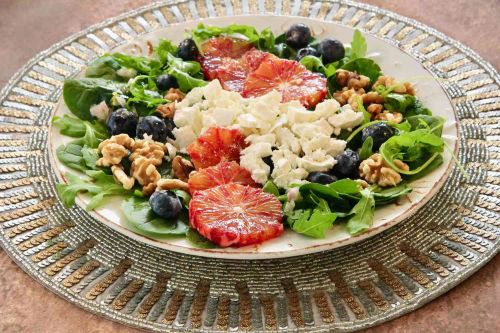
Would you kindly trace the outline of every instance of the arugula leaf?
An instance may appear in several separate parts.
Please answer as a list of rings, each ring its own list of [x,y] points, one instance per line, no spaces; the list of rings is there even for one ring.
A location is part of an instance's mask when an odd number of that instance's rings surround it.
[[[359,153],[360,160],[364,160],[370,157],[373,153],[373,138],[370,136],[364,141],[360,150]]]
[[[385,96],[384,106],[386,110],[391,111],[396,111],[405,114],[407,108],[415,103],[415,96],[407,94],[402,94],[390,93]]]
[[[420,129],[409,132],[401,133],[400,135],[392,137],[382,144],[379,151],[386,162],[395,170],[401,174],[408,175],[414,175],[418,174],[428,167],[444,150],[444,143],[443,139],[431,132],[430,129]],[[403,170],[397,167],[394,163],[395,158],[401,160],[409,165],[410,171]]]
[[[170,40],[164,39],[160,39],[160,40],[157,45],[153,48],[153,53],[162,65],[166,64],[169,55],[176,54],[177,50],[177,46],[174,45]]]
[[[367,46],[366,41],[364,37],[358,29],[356,29],[354,33],[353,38],[351,44],[351,57],[350,55],[351,60],[365,57],[367,49]]]
[[[84,145],[81,150],[83,160],[87,169],[94,170],[98,170],[98,168],[96,164],[98,159],[99,159],[98,149],[94,148],[90,148],[89,146],[85,145]]]
[[[90,113],[90,107],[91,107],[104,101],[109,102],[113,93],[121,90],[124,86],[123,84],[116,82],[99,78],[85,78],[81,79],[66,79],[63,86],[63,98],[70,111],[79,118],[83,120],[93,120],[94,118]]]
[[[195,61],[184,61],[183,59],[175,57],[171,53],[167,54],[167,62],[169,67],[171,68],[175,68],[178,70],[186,73],[192,75],[200,73],[201,69],[201,64]]]
[[[258,48],[261,50],[273,53],[275,50],[275,37],[273,33],[270,28],[266,28],[260,32],[259,40],[258,44]]]
[[[363,124],[369,123],[371,120],[371,115],[365,108],[363,104],[362,98],[360,96],[356,96],[357,110],[358,112],[362,112],[363,114]]]
[[[183,190],[177,189],[176,189],[172,191],[180,198],[182,203],[185,208],[189,208],[189,203],[191,199],[191,195],[187,192]]]
[[[157,105],[163,104],[167,102],[163,97],[158,91],[154,80],[152,76],[144,75],[139,75],[129,81],[128,85],[130,94],[133,96],[128,99],[126,103],[129,108],[133,105],[142,104],[146,109],[148,114],[156,109]],[[140,110],[138,110],[140,116],[146,115]]]
[[[217,245],[213,243],[209,240],[203,237],[199,232],[194,229],[190,228],[187,232],[186,234],[186,238],[190,244],[191,244],[198,248],[217,248]]]
[[[114,180],[113,176],[105,174],[103,171],[90,171],[90,170],[85,173],[93,179],[81,178],[68,172],[65,176],[68,180],[68,184],[61,183],[56,185],[56,188],[59,196],[64,205],[68,208],[72,206],[78,193],[82,192],[89,193],[92,197],[86,208],[87,211],[95,209],[104,202],[105,197],[115,195],[123,195],[131,193],[123,188],[121,184],[117,184]]]
[[[290,215],[287,216],[287,221],[293,231],[310,237],[319,238],[324,238],[326,230],[328,230],[333,224],[337,216],[336,214],[331,212],[327,203],[324,199],[320,199],[320,201],[315,209],[297,210],[293,211]]]
[[[208,83],[202,79],[199,79],[192,76],[174,67],[172,67],[167,70],[167,74],[171,75],[176,78],[177,81],[179,85],[179,89],[184,92],[187,92],[196,87],[200,87],[204,86]]]
[[[345,195],[355,195],[359,193],[360,189],[360,184],[355,181],[351,179],[347,178],[343,179],[341,179],[334,182],[328,185],[327,186],[332,189],[333,189],[339,193],[340,195],[344,194]]]
[[[354,71],[360,74],[364,75],[368,77],[372,83],[376,81],[380,75],[382,75],[381,69],[378,64],[376,64],[373,60],[366,58],[358,58],[351,60],[341,66],[341,68],[350,71]]]
[[[122,202],[121,206],[126,219],[127,225],[136,232],[149,237],[158,238],[163,238],[177,236],[185,236],[189,229],[187,211],[182,211],[177,218],[168,220],[155,215],[151,209],[149,202],[146,198],[141,198],[133,196],[130,196]]]
[[[415,115],[406,118],[406,121],[409,123],[411,130],[425,129],[429,129],[432,133],[438,136],[441,136],[445,120],[443,117],[436,116],[422,115]]]
[[[414,102],[406,108],[405,116],[407,117],[417,115],[432,115],[432,114],[431,110],[423,106],[422,102],[417,98],[415,98]]]
[[[222,35],[236,35],[236,37],[245,37],[250,43],[254,44],[258,44],[260,38],[259,34],[255,28],[251,26],[247,25],[232,24],[224,27],[210,26],[206,26],[200,22],[197,27],[191,31],[192,38],[198,47],[199,48],[202,42],[212,37],[216,37]]]
[[[133,56],[120,53],[115,53],[111,55],[115,61],[122,67],[127,68],[135,69],[138,73],[148,75],[155,75],[161,73],[161,65],[159,61],[151,58],[139,56]]]
[[[100,78],[108,80],[123,80],[117,73],[121,66],[111,55],[103,55],[90,63],[85,72],[85,77],[96,78]]]
[[[276,186],[274,182],[270,181],[267,181],[264,185],[262,189],[264,192],[272,194],[276,196],[278,196],[280,195],[278,187]]]
[[[373,219],[375,207],[375,202],[373,194],[369,189],[364,189],[360,191],[361,197],[359,201],[352,209],[350,213],[353,216],[349,218],[346,226],[348,231],[351,235],[356,235],[365,231],[371,227],[373,223]]]

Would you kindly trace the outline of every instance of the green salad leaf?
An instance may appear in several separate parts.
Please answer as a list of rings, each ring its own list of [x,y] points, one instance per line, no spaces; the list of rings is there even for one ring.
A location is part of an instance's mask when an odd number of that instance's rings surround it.
[[[328,203],[323,199],[319,199],[318,204],[315,209],[301,209],[295,210],[289,215],[287,215],[287,222],[293,231],[310,237],[319,238],[324,238],[327,230],[331,228],[337,216],[336,214],[331,212]]]
[[[385,188],[381,188],[375,185],[373,185],[370,187],[373,193],[373,196],[375,200],[375,205],[378,206],[387,204],[391,203],[395,201],[399,198],[411,192],[412,188],[404,181],[396,186]]]
[[[364,58],[366,54],[367,49],[367,45],[366,41],[364,37],[358,29],[356,29],[354,33],[353,38],[351,44],[351,53],[350,58],[351,60],[359,58]]]
[[[199,47],[203,41],[213,37],[224,35],[230,35],[234,37],[242,37],[246,39],[251,43],[258,44],[260,39],[260,35],[254,27],[248,25],[232,24],[224,27],[212,26],[206,26],[200,22],[197,27],[191,31],[192,37],[199,49]]]
[[[270,28],[266,28],[260,32],[258,44],[258,48],[261,50],[273,53],[275,52],[276,48],[275,43],[276,45],[276,39],[273,33]]]
[[[348,231],[352,235],[356,235],[361,233],[365,231],[371,227],[373,223],[373,219],[375,207],[375,200],[372,191],[368,189],[364,189],[360,191],[361,197],[357,204],[353,207],[349,214],[352,215],[347,222],[346,226]]]
[[[68,208],[74,205],[75,199],[78,193],[87,193],[92,196],[86,208],[87,212],[100,206],[104,201],[106,197],[116,195],[126,195],[132,192],[129,190],[125,190],[121,184],[116,183],[112,175],[108,175],[101,170],[88,170],[85,172],[88,177],[82,178],[68,172],[65,176],[67,178],[68,184],[61,183],[56,185],[56,188],[59,196],[64,205]]]
[[[429,166],[434,160],[440,156],[444,149],[444,140],[430,131],[430,129],[419,129],[409,132],[404,132],[397,136],[392,137],[382,144],[379,150],[385,161],[395,170],[401,174],[408,175],[417,175]],[[408,164],[410,168],[408,172],[397,167],[394,163],[394,159],[398,159]]]
[[[93,120],[94,118],[90,113],[90,109],[93,105],[97,105],[103,101],[109,102],[113,93],[121,90],[124,86],[124,84],[100,78],[84,78],[80,79],[66,79],[63,86],[63,96],[65,103],[71,112],[79,118],[83,120]]]
[[[168,60],[168,57],[177,53],[177,46],[174,45],[170,40],[164,39],[160,39],[160,40],[157,45],[153,48],[153,53],[158,60],[162,65],[162,66],[166,64]]]
[[[115,53],[111,55],[116,62],[122,67],[136,70],[139,74],[152,75],[159,74],[161,71],[161,64],[158,60],[151,58],[147,57],[137,56],[128,55],[120,53]]]
[[[373,138],[370,136],[364,141],[359,152],[359,157],[361,161],[362,161],[370,157],[373,153]]]
[[[415,98],[414,102],[406,108],[405,116],[408,117],[416,115],[432,115],[432,114],[431,110],[423,106],[422,102],[417,98]]]
[[[85,161],[83,157],[82,149],[82,145],[75,143],[70,142],[69,144],[59,146],[56,150],[56,155],[59,161],[68,167],[73,169],[78,170],[83,172],[87,170],[87,166]]]
[[[303,57],[300,61],[300,63],[306,67],[308,69],[314,72],[318,72],[324,74],[327,79],[330,77],[335,75],[336,71],[336,69],[333,63],[328,64],[324,65],[320,58],[317,57],[312,55],[310,55]]]
[[[276,196],[278,196],[280,195],[279,190],[275,183],[269,180],[264,185],[262,189],[264,192],[272,194]]]
[[[349,71],[354,71],[359,74],[367,76],[373,84],[378,78],[382,74],[380,66],[370,59],[366,58],[356,58],[349,61],[340,67]]]
[[[406,115],[406,109],[412,105],[414,105],[416,99],[414,95],[404,94],[388,93],[385,97],[384,105],[385,109],[392,112],[396,111]]]
[[[107,139],[109,136],[105,125],[101,123],[96,121],[92,122],[86,121],[67,115],[63,115],[62,117],[54,116],[52,122],[53,125],[58,128],[61,134],[72,137],[77,138],[82,138],[86,137],[87,142],[84,142],[88,145],[92,147],[97,147],[98,143],[102,140]],[[95,138],[98,142],[94,141]]]
[[[406,121],[409,123],[411,130],[425,129],[429,129],[432,133],[438,136],[441,136],[445,120],[443,117],[426,115],[417,115],[406,117]]]
[[[175,77],[179,85],[179,89],[184,92],[188,92],[192,89],[196,87],[200,87],[204,86],[208,83],[202,79],[196,78],[192,76],[187,73],[180,70],[174,67],[172,67],[167,70],[167,73]]]
[[[154,214],[150,206],[147,198],[141,198],[134,196],[130,196],[122,202],[121,207],[125,217],[128,226],[137,233],[150,237],[157,238],[165,238],[177,236],[185,236],[189,229],[187,212],[183,210],[176,219],[164,219]]]
[[[153,77],[146,75],[139,75],[129,81],[128,85],[129,89],[129,93],[133,96],[128,98],[126,103],[128,107],[132,108],[132,105],[141,105],[145,107],[147,111],[143,112],[141,108],[138,108],[137,110],[140,116],[147,115],[152,112],[156,109],[158,105],[163,104],[167,102],[163,97],[158,91]]]
[[[191,228],[187,231],[186,235],[186,239],[187,239],[189,243],[198,248],[217,248],[217,245],[212,242],[200,234],[197,230]]]
[[[114,80],[119,81],[123,79],[116,73],[121,67],[120,63],[115,60],[113,56],[109,55],[104,55],[91,62],[85,71],[85,77],[94,78],[100,78],[108,80]]]

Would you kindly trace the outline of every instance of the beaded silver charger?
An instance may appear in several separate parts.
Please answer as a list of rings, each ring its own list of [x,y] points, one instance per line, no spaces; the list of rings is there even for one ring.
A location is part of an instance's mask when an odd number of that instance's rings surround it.
[[[450,289],[470,275],[495,255],[500,250],[500,77],[494,68],[465,46],[422,24],[374,7],[347,1],[192,0],[153,4],[106,21],[68,38],[36,56],[20,70],[0,93],[0,242],[7,253],[28,273],[45,286],[74,304],[122,323],[156,331],[296,331],[351,331],[383,322],[415,309]],[[458,158],[470,176],[467,180],[455,168],[434,198],[411,217],[381,234],[358,243],[326,252],[288,258],[261,260],[232,260],[198,257],[167,251],[132,240],[93,219],[79,207],[65,210],[54,191],[57,179],[50,164],[47,144],[50,120],[60,96],[64,79],[76,75],[86,64],[99,55],[140,35],[175,23],[209,17],[241,15],[250,13],[304,16],[346,25],[377,36],[415,57],[437,78],[450,97],[460,125]]]

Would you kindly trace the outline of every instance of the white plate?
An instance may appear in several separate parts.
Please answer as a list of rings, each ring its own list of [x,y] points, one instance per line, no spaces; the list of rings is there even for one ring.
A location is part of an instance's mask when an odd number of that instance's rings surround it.
[[[121,198],[111,198],[104,206],[89,214],[110,227],[134,239],[168,250],[196,255],[232,259],[263,259],[294,256],[327,250],[353,243],[375,235],[400,222],[412,214],[430,200],[442,185],[450,172],[452,166],[450,154],[445,152],[443,164],[424,178],[411,183],[412,193],[393,204],[376,209],[372,228],[363,234],[354,237],[348,234],[343,225],[336,225],[328,231],[325,239],[308,238],[287,229],[282,236],[259,245],[239,248],[213,249],[203,249],[195,248],[183,238],[177,238],[157,240],[148,238],[130,231],[125,225],[123,213],[120,208]],[[416,84],[417,95],[433,113],[446,119],[443,136],[449,146],[456,151],[458,133],[456,119],[449,98],[439,84],[421,64],[420,62],[396,47],[374,36],[364,33],[368,46],[368,55],[380,65],[384,74],[393,76],[400,80],[407,80]],[[317,38],[334,37],[347,44],[351,41],[354,30],[348,27],[318,20],[295,17],[269,16],[252,16],[239,16],[237,23],[251,25],[259,29],[270,27],[276,35],[285,31],[289,25],[298,22],[308,24]],[[166,38],[178,43],[184,36],[185,31],[196,26],[200,21],[176,24],[138,37],[134,42],[115,48],[110,52],[147,53],[146,41],[150,41],[155,45],[160,38]],[[60,179],[64,180],[64,174],[71,171],[61,164],[55,156],[55,150],[58,146],[72,139],[58,133],[57,129],[51,127],[50,144],[52,153],[51,162]],[[206,24],[223,26],[236,22],[230,17],[203,19]],[[56,111],[56,115],[71,114],[61,101]],[[75,204],[85,207],[90,198],[80,194]]]

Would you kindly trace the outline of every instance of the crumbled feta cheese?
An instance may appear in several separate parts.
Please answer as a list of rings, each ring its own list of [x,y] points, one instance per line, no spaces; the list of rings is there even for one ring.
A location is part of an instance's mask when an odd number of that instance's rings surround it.
[[[347,104],[341,108],[341,112],[334,115],[328,118],[328,122],[334,127],[334,134],[336,135],[340,134],[341,129],[346,129],[350,131],[355,127],[359,125],[363,122],[364,117],[362,112],[357,112],[353,110],[349,104]]]
[[[91,115],[95,117],[99,120],[103,122],[106,122],[109,116],[110,112],[110,110],[105,101],[102,101],[101,103],[94,105],[91,106],[89,110]]]
[[[177,103],[174,121],[177,127],[173,132],[175,139],[174,144],[180,151],[185,152],[188,145],[212,125],[239,129],[246,137],[247,148],[242,151],[240,157],[240,165],[250,171],[254,181],[264,184],[270,176],[278,187],[287,188],[292,184],[303,183],[310,172],[330,170],[336,163],[335,157],[344,151],[346,142],[332,137],[337,127],[346,128],[357,121],[358,114],[351,110],[354,116],[347,110],[338,114],[340,106],[337,101],[330,99],[318,104],[315,111],[308,110],[297,101],[282,103],[280,94],[274,91],[263,96],[252,98],[244,98],[237,93],[224,90],[218,81],[214,80],[203,87],[193,89],[181,102]],[[273,171],[270,175],[270,167],[262,160],[270,155],[274,165]]]

